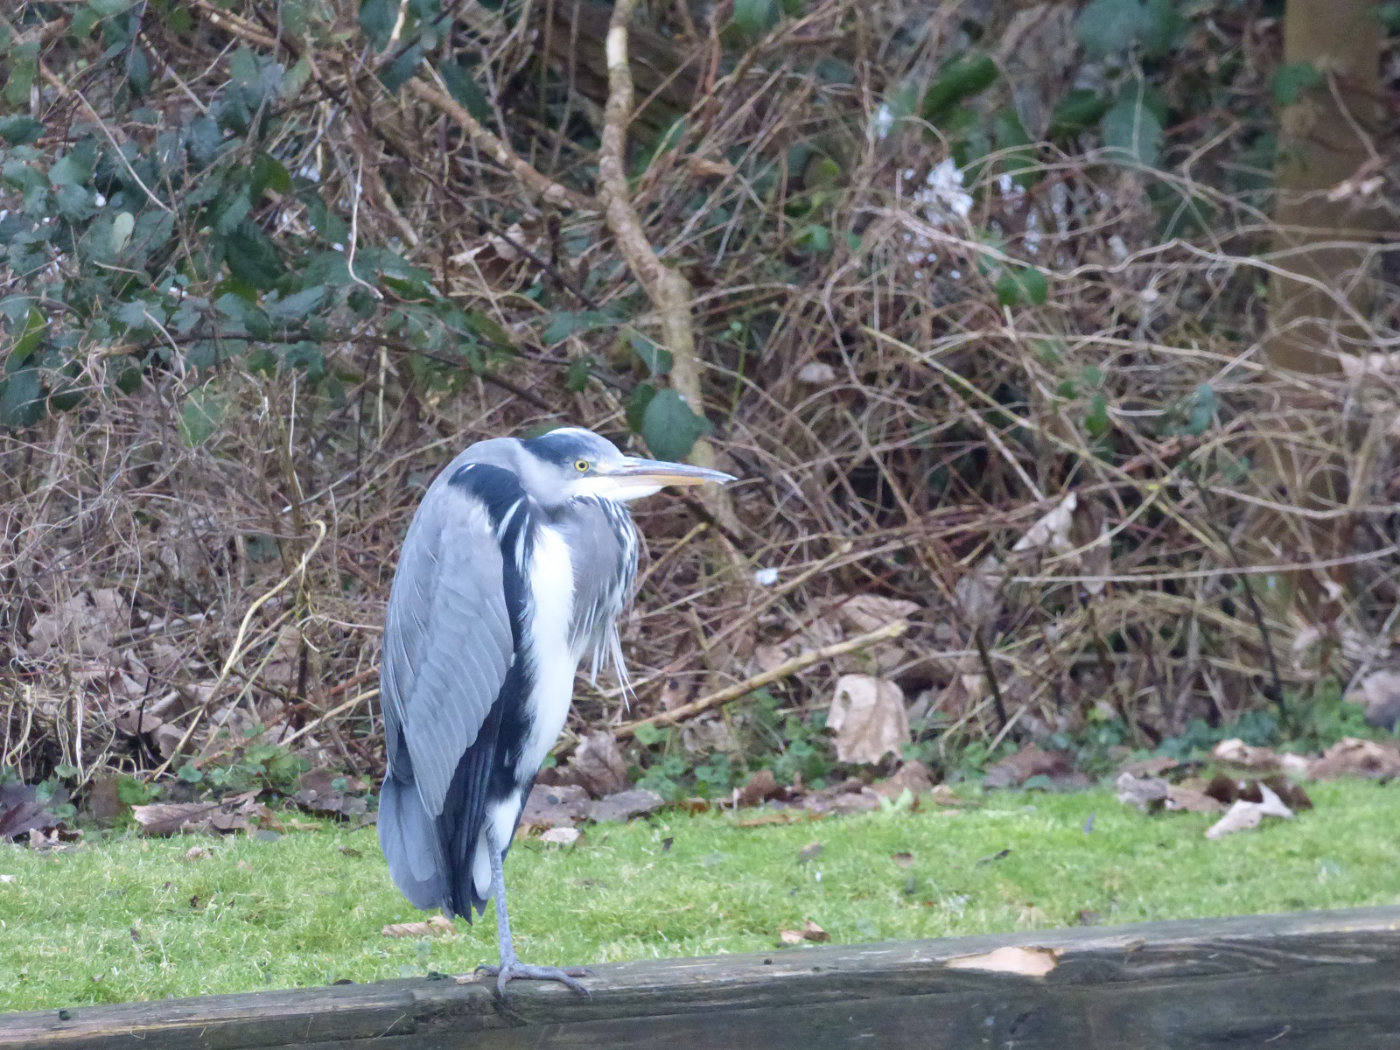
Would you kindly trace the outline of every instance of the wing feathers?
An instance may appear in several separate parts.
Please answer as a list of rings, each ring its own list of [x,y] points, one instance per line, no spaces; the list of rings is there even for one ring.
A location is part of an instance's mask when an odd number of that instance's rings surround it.
[[[490,716],[515,661],[519,595],[509,595],[502,549],[508,530],[513,541],[531,510],[515,476],[499,468],[476,466],[463,485],[461,472],[446,471],[429,489],[405,540],[390,599],[381,664],[381,694],[390,759],[384,794],[393,803],[380,816],[380,838],[396,880],[415,905],[434,893],[454,911],[462,911],[461,876],[465,864],[467,889],[476,835],[480,825],[499,715]],[[425,859],[432,858],[435,874],[425,871]],[[506,524],[500,512],[509,509],[513,521]]]

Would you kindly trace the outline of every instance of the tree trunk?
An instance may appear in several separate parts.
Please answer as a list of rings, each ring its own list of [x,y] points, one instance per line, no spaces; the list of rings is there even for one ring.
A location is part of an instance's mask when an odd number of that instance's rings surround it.
[[[1284,63],[1295,68],[1311,67],[1319,76],[1280,113],[1274,270],[1269,285],[1269,331],[1263,345],[1272,376],[1267,429],[1259,444],[1259,465],[1277,500],[1308,513],[1343,508],[1362,479],[1349,476],[1348,438],[1336,391],[1343,372],[1343,356],[1365,351],[1370,331],[1365,315],[1373,296],[1368,266],[1383,219],[1370,178],[1379,174],[1381,162],[1373,138],[1380,125],[1380,22],[1377,4],[1366,0],[1287,0]],[[1277,561],[1280,555],[1323,561],[1349,551],[1352,525],[1348,518],[1279,514],[1261,532],[1268,547],[1263,557]],[[1348,574],[1336,568],[1297,573],[1277,591],[1298,602],[1309,623],[1330,623],[1340,611]]]

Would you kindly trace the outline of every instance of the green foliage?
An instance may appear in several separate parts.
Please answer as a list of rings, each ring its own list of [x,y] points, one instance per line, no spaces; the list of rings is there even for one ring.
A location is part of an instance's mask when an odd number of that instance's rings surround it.
[[[1101,119],[1105,147],[1132,163],[1148,168],[1158,167],[1164,142],[1165,109],[1158,95],[1140,81],[1127,85]]]
[[[1322,73],[1309,62],[1296,62],[1283,65],[1275,73],[1272,79],[1272,92],[1275,103],[1281,108],[1297,103],[1305,92],[1322,84]]]
[[[1082,11],[1076,23],[1076,36],[1088,55],[1093,58],[1104,58],[1122,54],[1139,47],[1148,57],[1157,57],[1165,54],[1179,43],[1186,25],[1173,0],[1093,0]]]
[[[778,699],[765,688],[754,693],[744,707],[744,718],[733,726],[740,736],[734,753],[717,752],[699,759],[682,748],[678,731],[641,725],[635,737],[642,750],[637,776],[638,785],[657,792],[670,802],[686,797],[723,798],[761,769],[770,770],[779,784],[790,785],[799,780],[808,787],[821,788],[836,766],[825,730],[825,715],[818,713],[806,718],[783,710]]]
[[[939,71],[924,93],[920,109],[922,116],[937,126],[957,104],[983,92],[997,80],[998,71],[993,59],[977,51],[949,60]]]
[[[711,430],[712,426],[707,419],[695,413],[677,391],[668,388],[659,390],[649,399],[643,412],[640,430],[652,453],[660,458],[670,460],[683,460],[690,452],[697,440]]]

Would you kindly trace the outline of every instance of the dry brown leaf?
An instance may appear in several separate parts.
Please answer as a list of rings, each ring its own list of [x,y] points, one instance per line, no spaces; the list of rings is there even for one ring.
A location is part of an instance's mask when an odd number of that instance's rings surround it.
[[[880,796],[891,799],[897,799],[907,790],[916,800],[934,789],[931,772],[925,764],[916,760],[910,760],[902,764],[891,776],[873,785],[873,790]]]
[[[973,626],[988,626],[999,617],[1004,606],[1004,600],[1001,589],[1006,573],[1000,560],[994,555],[988,554],[980,561],[975,569],[959,577],[954,585],[954,597],[963,614],[964,619]]]
[[[952,969],[1014,974],[1031,977],[1042,977],[1055,970],[1061,950],[1039,947],[1015,947],[1007,946],[985,953],[954,958],[949,960],[945,965]]]
[[[781,796],[783,791],[771,770],[761,769],[755,773],[743,787],[737,791],[736,805],[746,807],[752,807]]]
[[[59,654],[92,658],[109,653],[114,637],[129,626],[130,616],[126,601],[115,588],[103,588],[75,595],[45,613],[36,616],[30,628],[30,640],[25,650],[36,659],[52,658]]]
[[[1165,801],[1165,809],[1173,811],[1211,813],[1217,813],[1224,809],[1224,804],[1204,792],[1179,785],[1172,785]]]
[[[914,855],[909,852],[897,852],[891,855],[892,861],[897,865],[904,868],[910,867],[914,861]]]
[[[626,790],[628,784],[626,766],[615,738],[606,730],[598,730],[584,735],[570,761],[571,779],[580,784],[596,799]]]
[[[1006,788],[1019,786],[1034,776],[1044,776],[1057,783],[1066,786],[1087,784],[1087,777],[1073,769],[1070,752],[1057,750],[1045,751],[1033,745],[1027,745],[1018,753],[989,767],[986,772],[983,783],[986,788]]]
[[[876,763],[886,754],[900,755],[901,747],[912,739],[900,687],[891,681],[860,674],[847,674],[838,679],[835,694],[829,709],[827,724],[835,734],[835,749],[839,762]]]
[[[160,803],[132,807],[132,814],[141,832],[146,835],[165,836],[190,832],[230,832],[251,830],[255,819],[266,825],[271,822],[271,814],[264,805],[256,801],[256,792],[246,792],[216,801],[181,803]]]
[[[779,934],[779,941],[785,945],[797,945],[805,942],[822,943],[830,940],[830,934],[812,920],[806,920],[801,930],[782,930]]]
[[[843,624],[860,634],[876,630],[895,621],[906,619],[921,609],[918,603],[874,594],[865,593],[852,596],[838,606],[837,613]]]
[[[1273,772],[1282,769],[1281,755],[1272,748],[1249,745],[1237,738],[1222,740],[1212,749],[1211,757],[1217,761],[1251,770]]]
[[[191,862],[206,859],[210,857],[210,852],[207,848],[200,846],[195,846],[188,849],[183,856],[184,861]]]
[[[382,936],[398,938],[409,937],[455,936],[455,930],[451,921],[441,915],[436,915],[425,921],[420,921],[385,925],[381,930]]]
[[[1323,755],[1309,763],[1308,774],[1311,779],[1331,779],[1342,776],[1359,776],[1376,778],[1400,776],[1400,750],[1393,744],[1347,737],[1326,750]]]
[[[819,841],[812,841],[799,850],[798,859],[800,863],[806,863],[814,859],[823,852],[824,847]]]
[[[1078,504],[1078,494],[1072,491],[1052,509],[1035,522],[1013,546],[1013,552],[1047,553],[1066,553],[1075,547],[1070,538],[1070,531]]]

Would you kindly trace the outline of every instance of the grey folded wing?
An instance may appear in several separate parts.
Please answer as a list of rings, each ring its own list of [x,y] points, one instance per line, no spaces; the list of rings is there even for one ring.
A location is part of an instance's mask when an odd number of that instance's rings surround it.
[[[416,905],[426,908],[445,903],[458,863],[451,839],[463,821],[471,825],[476,814],[443,812],[463,803],[451,789],[461,763],[471,753],[513,663],[514,643],[501,546],[488,502],[470,486],[449,484],[444,476],[429,489],[406,537],[391,593],[381,656],[381,701],[385,722],[388,770],[381,800],[380,838],[395,881]],[[477,466],[473,472],[490,473],[497,485],[519,487],[508,471]]]

